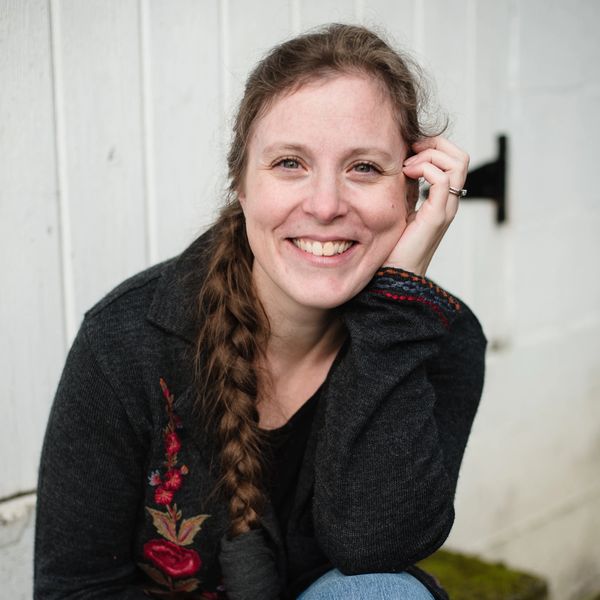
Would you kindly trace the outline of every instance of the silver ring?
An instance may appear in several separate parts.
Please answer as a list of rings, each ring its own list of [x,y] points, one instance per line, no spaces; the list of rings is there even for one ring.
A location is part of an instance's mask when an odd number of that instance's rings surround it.
[[[449,186],[449,193],[450,193],[460,198],[466,196],[467,194],[467,189],[458,189],[451,186]]]

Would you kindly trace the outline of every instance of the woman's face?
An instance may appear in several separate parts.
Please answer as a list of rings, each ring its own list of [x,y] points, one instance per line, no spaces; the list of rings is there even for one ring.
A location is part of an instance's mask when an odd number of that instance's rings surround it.
[[[308,83],[293,93],[277,98],[266,113],[254,124],[247,152],[247,164],[239,197],[245,215],[248,238],[254,257],[253,276],[260,298],[269,305],[297,309],[301,307],[328,309],[343,304],[364,288],[378,268],[384,263],[406,226],[407,208],[407,187],[402,168],[407,149],[400,135],[389,99],[376,79],[358,75],[338,75]]]

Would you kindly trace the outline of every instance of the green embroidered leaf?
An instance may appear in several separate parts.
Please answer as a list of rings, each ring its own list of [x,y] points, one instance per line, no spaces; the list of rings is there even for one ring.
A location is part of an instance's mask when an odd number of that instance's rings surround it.
[[[157,569],[148,565],[142,563],[138,563],[138,566],[153,580],[157,583],[166,587],[170,588],[170,584],[166,577]]]
[[[198,588],[199,584],[199,579],[185,579],[187,580],[176,581],[174,588],[177,591],[182,591],[189,592],[193,591]]]
[[[159,534],[168,540],[174,543],[177,543],[177,536],[175,524],[171,517],[168,513],[160,511],[147,507],[146,509],[152,517],[154,526]]]
[[[185,519],[181,522],[177,539],[177,543],[184,546],[189,545],[192,543],[195,536],[201,528],[203,523],[211,515],[197,515],[197,516]]]

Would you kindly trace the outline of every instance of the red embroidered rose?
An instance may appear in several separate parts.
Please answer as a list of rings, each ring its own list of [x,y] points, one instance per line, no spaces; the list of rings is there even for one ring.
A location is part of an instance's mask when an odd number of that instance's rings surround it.
[[[181,443],[178,435],[174,432],[170,432],[165,434],[165,447],[167,455],[171,456],[178,453],[181,448]]]
[[[173,499],[174,493],[173,491],[165,489],[163,486],[158,486],[155,491],[154,498],[156,503],[166,505],[171,503]]]
[[[170,576],[175,578],[191,576],[197,572],[200,568],[202,563],[199,554],[193,550],[184,548],[167,540],[154,539],[145,543],[143,547],[144,556],[151,561],[163,572]]]
[[[170,490],[175,491],[179,490],[182,484],[183,480],[179,469],[175,468],[170,470],[165,474],[164,479],[163,486],[166,490]]]

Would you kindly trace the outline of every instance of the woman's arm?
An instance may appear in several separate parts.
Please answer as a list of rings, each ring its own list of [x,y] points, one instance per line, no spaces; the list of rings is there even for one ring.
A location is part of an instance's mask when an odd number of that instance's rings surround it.
[[[99,368],[82,329],[71,349],[50,416],[42,454],[39,478],[36,522],[34,591],[35,599],[118,599],[141,600],[147,597],[140,587],[135,587],[136,571],[132,556],[132,541],[144,478],[143,467],[144,450],[139,439],[133,431],[124,409],[112,387]]]
[[[319,543],[334,565],[347,574],[383,571],[399,571],[434,552],[447,538],[454,519],[453,499],[461,459],[482,389],[485,340],[478,322],[468,309],[422,276],[458,208],[458,193],[466,178],[469,156],[444,138],[431,138],[414,145],[415,155],[404,162],[403,173],[413,179],[424,177],[431,186],[427,201],[409,215],[406,227],[387,260],[368,287],[345,307],[344,320],[351,339],[346,354],[331,372],[325,392],[325,422],[317,450],[315,469],[314,521]]]
[[[446,539],[454,520],[453,499],[460,462],[481,392],[485,339],[478,323],[469,310],[426,279],[404,271],[388,268],[380,271],[368,287],[347,305],[344,318],[350,337],[349,348],[331,373],[324,391],[325,423],[320,435],[315,464],[314,522],[318,542],[332,563],[346,574],[399,571],[434,552]],[[454,371],[451,376],[441,365],[447,357]]]

